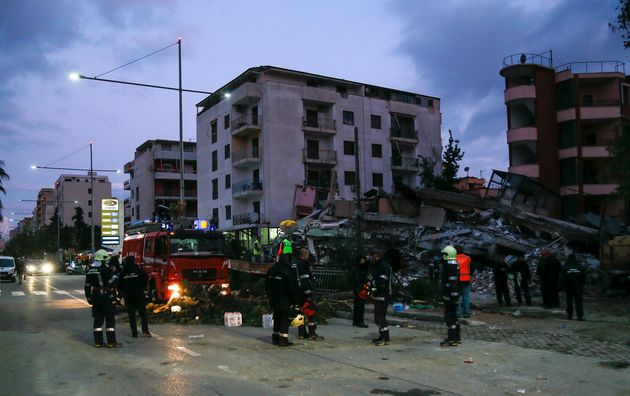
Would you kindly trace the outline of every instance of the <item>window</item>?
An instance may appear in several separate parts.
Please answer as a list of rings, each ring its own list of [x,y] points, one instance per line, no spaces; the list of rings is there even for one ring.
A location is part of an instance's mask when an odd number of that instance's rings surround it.
[[[229,159],[230,157],[230,144],[226,144],[224,148],[224,157],[225,159]]]
[[[218,152],[219,151],[215,150],[213,151],[212,152],[212,170],[213,172],[218,170]]]
[[[212,211],[212,223],[216,226],[218,226],[219,215],[219,211],[218,208],[213,208]]]
[[[253,207],[253,212],[256,213],[260,215],[260,203],[259,201],[255,201],[252,203]]]
[[[194,146],[190,144],[184,144],[183,151],[186,152],[193,152],[194,150]]]
[[[88,194],[91,194],[92,193],[92,189],[90,188],[88,188]]]
[[[353,141],[344,141],[344,155],[355,155],[355,142]]]
[[[149,256],[152,254],[153,248],[154,239],[146,239],[145,241],[144,252],[144,256]]]
[[[371,128],[374,129],[381,129],[381,116],[379,115],[371,115]]]
[[[211,143],[216,143],[217,141],[217,121],[215,120],[211,122]]]
[[[353,171],[345,171],[344,174],[344,185],[354,185],[355,183],[355,172]]]
[[[225,208],[225,218],[226,220],[230,220],[232,216],[231,211],[231,205],[226,205]]]
[[[343,111],[343,124],[346,125],[354,125],[354,113],[351,111]]]
[[[227,189],[231,188],[231,176],[232,175],[228,174],[226,175],[225,176],[225,189]]]
[[[372,173],[372,183],[373,187],[383,187],[383,174],[381,173]]]
[[[92,206],[92,200],[88,200],[88,206]]]
[[[228,129],[230,126],[230,115],[228,114],[227,113],[224,117],[224,129]]]
[[[136,187],[135,192],[135,197],[137,201],[140,199],[139,192],[139,187]]]
[[[382,145],[378,144],[372,144],[372,157],[375,158],[382,158]]]
[[[217,200],[219,195],[218,192],[218,179],[214,178],[216,179],[212,179],[212,200]]]
[[[136,205],[136,209],[135,211],[136,215],[136,219],[139,219],[140,217],[140,212],[139,205]]]
[[[90,212],[92,211],[88,212],[88,218],[91,218],[92,216],[92,212]]]
[[[166,143],[162,143],[161,145],[161,149],[164,151],[171,151],[171,144]]]

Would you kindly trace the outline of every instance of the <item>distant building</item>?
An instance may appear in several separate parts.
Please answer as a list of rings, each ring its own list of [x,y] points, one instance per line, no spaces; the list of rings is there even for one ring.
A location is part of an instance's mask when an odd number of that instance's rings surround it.
[[[51,188],[42,188],[39,192],[37,198],[36,206],[33,212],[33,219],[34,225],[38,230],[50,223],[50,218],[54,215],[56,203],[54,199],[54,190]]]
[[[622,128],[627,127],[630,115],[630,84],[624,70],[624,63],[618,61],[602,62],[577,62],[554,67],[550,51],[543,54],[518,54],[505,58],[500,73],[505,79],[505,103],[507,107],[507,140],[509,151],[509,172],[530,177],[561,197],[560,211],[554,215],[567,219],[573,219],[588,212],[610,216],[619,216],[623,210],[623,202],[613,196],[619,184],[610,174],[611,155],[607,147]]]
[[[414,188],[421,186],[419,158],[439,159],[441,152],[441,125],[440,100],[436,97],[271,66],[252,67],[197,104],[197,130],[199,177],[199,217],[213,219],[221,230],[273,228],[282,220],[296,216],[298,207],[317,207],[330,196],[353,200],[357,175],[355,161],[355,127],[358,134],[359,175],[361,193],[376,187],[392,193],[396,179]]]
[[[130,221],[151,219],[169,214],[169,208],[180,202],[180,150],[179,141],[158,139],[146,141],[136,148],[133,160],[125,164],[124,172],[130,175],[130,179],[124,182],[124,189],[130,191],[129,206],[130,211],[129,215]],[[196,142],[184,142],[184,192],[186,204],[186,217],[195,219],[197,212],[197,173]]]
[[[72,218],[75,214],[75,207],[81,207],[83,210],[85,223],[90,225],[92,216],[94,216],[94,225],[100,225],[101,215],[101,200],[107,198],[112,198],[112,192],[111,183],[107,176],[99,176],[94,173],[93,182],[94,191],[91,195],[91,187],[90,174],[82,175],[62,174],[55,183],[55,199],[58,204],[58,211],[62,225],[72,226],[75,222]],[[93,195],[94,203],[91,200]]]

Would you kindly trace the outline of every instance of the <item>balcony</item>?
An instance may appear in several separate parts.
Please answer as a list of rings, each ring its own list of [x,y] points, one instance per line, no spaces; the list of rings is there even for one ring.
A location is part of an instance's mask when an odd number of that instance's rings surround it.
[[[261,95],[260,90],[261,92],[260,84],[251,82],[246,82],[231,92],[231,99],[233,105],[241,105],[246,106],[255,103],[259,101]]]
[[[260,219],[260,214],[256,212],[251,212],[249,213],[245,213],[241,214],[233,215],[232,219],[233,223],[234,226],[246,224],[255,224],[259,223]]]
[[[528,165],[511,166],[508,168],[508,172],[522,175],[537,179],[540,176],[539,171],[539,164],[526,164]]]
[[[607,158],[613,156],[608,150],[607,146],[582,146],[582,157],[589,158]]]
[[[414,130],[409,129],[395,128],[390,128],[390,140],[393,141],[404,144],[410,144],[414,145],[418,143],[418,132]]]
[[[504,100],[505,104],[515,101],[520,101],[531,100],[536,98],[536,91],[535,86],[531,85],[522,85],[506,89],[504,95]]]
[[[134,161],[130,161],[124,164],[124,173],[131,173],[133,170]]]
[[[523,127],[519,128],[507,130],[507,140],[508,144],[513,142],[522,141],[533,141],[537,140],[537,129],[534,127]]]
[[[155,168],[154,179],[173,180],[179,180],[180,176],[180,173],[178,169],[160,168]],[[185,170],[184,175],[184,180],[196,180],[197,178],[196,174],[197,174],[196,170]]]
[[[246,115],[232,121],[231,126],[232,136],[239,137],[245,137],[252,136],[257,134],[261,132],[261,128],[262,116]]]
[[[156,147],[154,151],[154,159],[158,160],[159,159],[180,160],[180,151],[178,146],[173,145],[170,150],[165,150],[161,148]],[[194,152],[184,151],[184,161],[196,161],[196,153]]]
[[[419,158],[407,157],[391,157],[391,169],[394,170],[400,171],[415,172],[419,171],[419,167],[420,163]]]
[[[255,168],[259,166],[261,161],[261,148],[253,148],[250,150],[244,150],[232,152],[232,163],[233,167],[238,168]]]
[[[157,200],[159,199],[164,200],[179,200],[180,196],[179,194],[179,190],[165,190],[161,191],[156,191],[154,199]],[[197,190],[185,190],[184,192],[185,200],[197,200]]]
[[[622,117],[621,116],[620,100],[583,100],[580,111],[581,119],[587,120],[590,119],[613,119]]]
[[[253,196],[258,196],[262,194],[263,186],[262,180],[254,181],[250,180],[247,180],[232,184],[232,194],[233,198],[245,198]]]
[[[337,154],[335,150],[315,150],[303,149],[303,163],[318,164],[337,165]]]
[[[331,179],[307,179],[305,180],[304,181],[304,186],[322,188],[330,188],[331,183]]]
[[[302,128],[304,132],[306,132],[323,135],[332,135],[336,134],[336,122],[334,119],[318,117],[317,119],[311,118],[303,117],[302,122],[303,123]]]
[[[123,184],[123,189],[129,191],[131,188],[130,184],[130,180],[125,180]]]

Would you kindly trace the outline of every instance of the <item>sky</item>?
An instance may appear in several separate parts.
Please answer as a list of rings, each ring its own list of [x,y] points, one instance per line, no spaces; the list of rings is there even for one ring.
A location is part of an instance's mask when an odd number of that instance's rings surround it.
[[[271,65],[409,91],[441,98],[443,144],[450,129],[465,153],[460,171],[469,166],[471,175],[489,177],[492,169],[507,170],[506,112],[503,100],[504,81],[499,74],[504,56],[553,50],[554,64],[592,60],[630,60],[619,35],[610,31],[608,22],[614,20],[617,0],[323,0],[319,1],[105,0],[99,1],[39,0],[1,0],[0,5],[0,157],[11,180],[3,182],[8,194],[0,197],[5,207],[4,216],[16,221],[27,215],[10,215],[32,211],[34,204],[20,199],[36,199],[39,189],[52,186],[62,171],[30,169],[31,165],[89,168],[88,142],[94,142],[94,169],[121,169],[132,158],[136,147],[147,139],[178,139],[178,92],[141,88],[86,80],[69,81],[71,71],[94,77],[182,39],[183,88],[212,92],[251,66]],[[113,79],[176,87],[178,83],[177,45],[102,77]],[[195,105],[204,95],[184,94],[184,140],[195,140]],[[125,198],[129,194],[121,188],[128,175],[110,173],[114,196]]]

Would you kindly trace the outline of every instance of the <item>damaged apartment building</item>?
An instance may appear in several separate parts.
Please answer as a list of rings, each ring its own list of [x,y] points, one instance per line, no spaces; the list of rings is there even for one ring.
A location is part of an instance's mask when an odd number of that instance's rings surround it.
[[[357,196],[356,186],[360,185],[360,193],[375,188],[392,194],[397,181],[413,188],[420,187],[420,157],[439,160],[441,153],[441,125],[440,100],[435,97],[271,66],[250,68],[197,104],[198,182],[198,218],[213,219],[219,230],[234,231],[246,246],[251,235],[259,235],[266,244],[275,237],[278,224],[284,219],[304,217],[329,199],[350,200]]]

